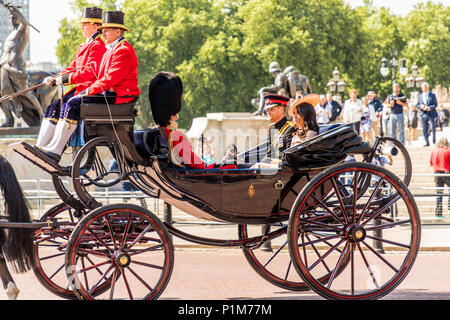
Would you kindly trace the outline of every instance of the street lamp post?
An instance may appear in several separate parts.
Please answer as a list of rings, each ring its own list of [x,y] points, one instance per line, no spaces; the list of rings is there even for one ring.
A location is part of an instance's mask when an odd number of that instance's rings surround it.
[[[408,69],[406,66],[406,59],[396,59],[397,53],[397,50],[391,51],[391,59],[390,61],[383,57],[381,60],[381,65],[380,72],[383,77],[387,77],[389,74],[390,69],[392,72],[392,84],[396,84],[396,78],[397,70],[398,68],[400,73],[404,78],[408,73]]]
[[[423,76],[419,75],[418,68],[416,64],[415,62],[411,68],[411,75],[406,78],[405,77],[406,87],[413,90],[411,93],[411,100],[416,101],[418,97],[419,93],[418,89],[420,89],[425,79]]]
[[[339,102],[341,105],[342,103],[343,95],[345,90],[346,84],[346,82],[342,79],[340,79],[340,73],[337,67],[336,66],[333,72],[332,71],[333,78],[328,81],[327,86],[330,92],[333,94],[333,98]]]

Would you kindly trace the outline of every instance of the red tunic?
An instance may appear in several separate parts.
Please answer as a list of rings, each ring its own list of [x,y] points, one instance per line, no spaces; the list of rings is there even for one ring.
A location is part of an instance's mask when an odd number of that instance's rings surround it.
[[[168,140],[170,148],[171,154],[172,162],[180,166],[185,166],[192,169],[212,169],[215,167],[215,163],[208,166],[205,163],[199,156],[194,153],[192,149],[192,145],[185,134],[179,130],[172,130],[166,127],[164,127],[165,134]],[[235,169],[238,168],[234,165],[226,165],[218,168],[221,169]]]
[[[69,84],[76,84],[75,91],[75,95],[78,95],[96,80],[96,74],[98,75],[100,64],[106,49],[105,45],[99,34],[97,34],[92,41],[80,45],[72,62],[63,72],[67,72],[86,65],[88,66],[77,70],[70,74],[69,80]]]
[[[122,39],[111,50],[106,52],[100,64],[99,77],[88,89],[87,94],[90,95],[95,95],[107,91],[114,91],[117,95],[116,104],[126,103],[132,101],[134,98],[120,98],[126,96],[139,96],[141,92],[138,86],[138,60],[134,48],[126,41]]]
[[[440,147],[432,151],[430,158],[430,164],[433,168],[435,172],[438,171],[450,172],[450,149],[448,148],[444,148]]]

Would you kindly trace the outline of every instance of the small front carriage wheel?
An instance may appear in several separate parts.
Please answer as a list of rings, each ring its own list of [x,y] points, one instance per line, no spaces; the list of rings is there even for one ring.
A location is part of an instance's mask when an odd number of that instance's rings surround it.
[[[307,285],[318,294],[329,299],[377,299],[389,293],[401,283],[411,269],[418,253],[421,233],[419,213],[414,198],[403,182],[390,171],[372,164],[362,163],[344,163],[333,166],[314,177],[304,188],[297,198],[291,211],[288,229],[288,242],[291,258],[295,267]],[[360,177],[371,180],[370,185],[361,195],[358,189]],[[331,274],[326,282],[321,281],[323,274]],[[397,214],[392,214],[395,206]]]
[[[140,207],[129,204],[116,204],[101,207],[91,212],[82,219],[74,230],[69,240],[65,258],[67,276],[74,292],[81,299],[113,299],[148,300],[158,298],[164,290],[170,278],[173,269],[174,259],[174,248],[166,228],[154,214]],[[108,290],[96,297],[92,295],[96,288],[107,277],[111,277],[111,284]],[[81,263],[80,255],[91,261],[91,265],[87,266]]]

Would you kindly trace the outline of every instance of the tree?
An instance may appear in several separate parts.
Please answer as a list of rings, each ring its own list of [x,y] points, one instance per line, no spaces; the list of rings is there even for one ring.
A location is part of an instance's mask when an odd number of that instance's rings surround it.
[[[257,95],[258,89],[274,82],[268,71],[268,65],[275,60],[284,68],[292,65],[309,78],[314,92],[323,93],[327,91],[327,84],[335,65],[340,69],[349,89],[356,88],[361,96],[369,90],[379,91],[383,97],[391,92],[391,80],[382,78],[379,71],[382,56],[390,59],[390,52],[394,47],[398,52],[398,57],[407,57],[409,65],[414,61],[418,63],[430,84],[449,85],[450,58],[448,54],[450,48],[449,17],[449,7],[430,3],[417,6],[415,10],[404,18],[392,14],[385,8],[375,8],[371,1],[366,0],[362,6],[352,9],[342,0],[124,0],[121,9],[125,14],[125,25],[131,29],[124,37],[135,47],[139,62],[139,82],[142,93],[138,103],[142,114],[137,120],[138,126],[143,127],[153,126],[148,97],[148,85],[153,75],[159,71],[170,71],[178,73],[184,82],[183,107],[179,122],[181,127],[188,128],[194,117],[204,116],[209,112],[247,112],[255,110],[249,101]],[[72,44],[83,42],[78,23],[64,19],[61,23],[57,53],[61,64],[69,64],[77,48]],[[117,9],[117,0],[103,0],[95,2],[105,9]],[[73,9],[79,13],[82,7],[93,5],[89,0],[74,0]],[[404,79],[396,77],[403,87]]]
[[[417,5],[415,9],[406,16],[401,25],[401,34],[407,43],[403,53],[408,59],[410,63],[416,62],[431,87],[439,84],[445,87],[450,86],[450,23],[450,7],[442,4],[429,3]]]

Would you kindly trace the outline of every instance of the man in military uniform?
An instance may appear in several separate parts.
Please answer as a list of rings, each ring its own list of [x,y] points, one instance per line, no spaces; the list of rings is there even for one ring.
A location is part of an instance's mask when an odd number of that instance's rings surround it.
[[[124,26],[124,13],[119,11],[108,11],[103,13],[103,24],[100,28],[105,39],[106,47],[107,51],[103,56],[97,76],[95,81],[79,94],[73,97],[65,104],[61,110],[60,121],[64,124],[57,127],[55,134],[56,142],[47,147],[42,148],[43,152],[49,157],[59,162],[65,145],[76,128],[77,124],[81,120],[80,116],[81,102],[113,104],[121,104],[131,102],[135,97],[140,95],[141,91],[138,87],[138,60],[134,48],[124,38],[124,32],[130,30]]]
[[[103,10],[97,7],[83,8],[83,16],[80,22],[82,31],[86,41],[79,46],[72,62],[62,73],[64,75],[51,82],[52,77],[48,77],[43,80],[48,85],[73,85],[73,88],[64,94],[62,98],[57,100],[46,108],[37,141],[35,145],[40,148],[52,145],[56,141],[57,135],[54,134],[60,118],[60,112],[61,104],[67,103],[69,99],[80,93],[96,80],[101,61],[106,50],[105,45],[100,35],[99,27],[103,24],[102,17]],[[64,126],[62,120],[60,126]]]
[[[265,105],[265,110],[271,122],[269,126],[269,136],[267,156],[261,161],[265,163],[270,162],[274,158],[278,158],[281,152],[290,147],[292,138],[296,130],[293,122],[287,120],[285,109],[289,100],[289,98],[279,95],[267,95],[264,97]]]

